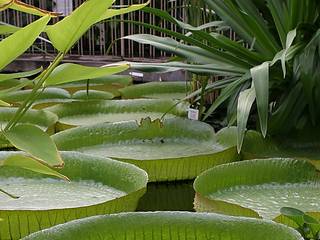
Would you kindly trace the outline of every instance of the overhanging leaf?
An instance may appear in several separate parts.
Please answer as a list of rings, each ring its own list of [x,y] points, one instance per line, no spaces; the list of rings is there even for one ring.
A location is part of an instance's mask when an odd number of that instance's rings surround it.
[[[55,176],[63,179],[68,180],[69,179],[65,176],[59,173],[43,163],[39,162],[40,161],[36,159],[30,156],[29,156],[22,154],[18,154],[16,155],[8,156],[8,157],[4,159],[0,159],[0,167],[3,166],[12,166],[26,169],[35,172],[47,175]]]
[[[46,86],[58,85],[58,84],[74,82],[74,81],[85,80],[111,75],[125,71],[129,68],[128,64],[117,65],[111,64],[113,65],[107,65],[100,67],[92,67],[84,66],[76,64],[68,63],[63,64],[56,67],[47,79],[45,83]]]
[[[59,153],[54,143],[48,134],[44,132],[39,128],[33,125],[27,124],[22,124],[14,127],[3,133],[8,140],[17,148],[22,150],[30,154],[37,159],[46,163],[51,166],[58,167],[62,167],[64,163],[63,162]]]
[[[130,6],[126,8],[116,9],[110,9],[106,10],[106,11],[100,18],[97,22],[111,18],[115,16],[124,14],[139,10],[143,8],[149,4],[150,2],[150,0],[149,1],[143,4],[135,4]]]
[[[10,104],[4,101],[0,100],[0,106],[2,106],[9,107],[10,105]]]
[[[11,25],[7,25],[7,24],[5,25],[0,25],[0,32],[1,36],[2,34],[4,35],[11,34],[19,30],[21,28]]]
[[[35,40],[44,29],[47,24],[51,18],[49,15],[47,15],[30,24],[13,34],[6,38],[0,42],[0,50],[1,54],[0,63],[0,71],[16,58],[23,53],[32,45]]]
[[[68,51],[81,36],[94,24],[98,22],[106,11],[112,4],[115,1],[111,0],[89,0],[85,2],[68,16],[61,21],[53,25],[47,27],[46,32],[55,48],[59,51],[64,53]]]
[[[265,136],[266,136],[267,131],[268,113],[269,107],[268,109],[269,101],[269,64],[268,62],[264,62],[264,63],[260,65],[255,67],[250,70],[255,89],[257,102],[257,106],[260,123],[261,131],[264,137]]]

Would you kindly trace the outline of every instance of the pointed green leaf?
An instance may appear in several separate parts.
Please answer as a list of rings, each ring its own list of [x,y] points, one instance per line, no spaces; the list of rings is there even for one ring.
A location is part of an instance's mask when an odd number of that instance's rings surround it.
[[[237,138],[237,147],[238,153],[240,153],[243,142],[244,136],[246,131],[246,127],[251,108],[256,98],[256,94],[255,90],[252,86],[250,89],[245,90],[241,92],[238,99],[237,114],[237,127],[238,131]]]
[[[47,15],[32,23],[13,34],[6,38],[0,42],[0,50],[1,54],[0,63],[0,71],[19,56],[23,53],[32,45],[35,40],[44,29],[47,24],[51,18],[49,15]]]
[[[0,166],[12,166],[22,168],[33,171],[39,173],[58,177],[67,180],[69,179],[65,176],[59,173],[43,163],[36,159],[32,157],[25,155],[21,154],[17,155],[12,155],[8,157],[1,162]]]
[[[281,59],[281,63],[283,72],[283,76],[285,79],[286,75],[286,59],[287,53],[293,42],[295,38],[297,33],[296,29],[295,29],[291,31],[287,34],[286,45],[286,47],[283,53],[282,54]]]
[[[0,101],[0,106],[2,106],[9,107],[10,105],[10,104],[1,100]]]
[[[294,208],[288,207],[283,207],[280,209],[280,213],[285,216],[289,218],[295,222],[298,226],[302,227],[304,223],[304,212],[303,212],[300,210]]]
[[[139,10],[143,8],[149,4],[150,2],[150,0],[149,1],[143,4],[134,4],[126,8],[116,9],[108,9],[101,17],[97,22],[111,18],[115,16],[124,14]]]
[[[57,150],[56,146],[48,134],[44,132],[39,128],[33,125],[27,124],[22,124],[14,127],[3,133],[8,140],[17,148],[26,152],[30,154],[37,159],[46,163],[51,166],[59,167],[63,166],[63,162],[60,155]]]
[[[266,137],[267,129],[269,106],[269,64],[268,62],[264,62],[264,63],[260,65],[255,67],[250,70],[255,89],[257,102],[257,106],[259,118],[262,135]]]
[[[68,63],[60,65],[56,68],[54,70],[47,79],[45,83],[46,86],[58,85],[59,84],[68,83],[81,80],[86,80],[116,74],[124,71],[130,68],[128,64],[117,65],[111,64],[113,65],[107,65],[100,67],[92,67],[84,66],[76,64]]]
[[[111,0],[87,0],[70,15],[66,17],[61,21],[53,25],[47,27],[46,32],[53,44],[56,49],[61,52],[67,52],[86,31],[93,25],[98,22],[106,11],[112,4],[115,1]]]
[[[37,74],[43,70],[43,69],[41,66],[40,68],[30,71],[17,73],[7,74],[0,74],[0,82],[3,81],[13,79],[29,77],[34,75]]]

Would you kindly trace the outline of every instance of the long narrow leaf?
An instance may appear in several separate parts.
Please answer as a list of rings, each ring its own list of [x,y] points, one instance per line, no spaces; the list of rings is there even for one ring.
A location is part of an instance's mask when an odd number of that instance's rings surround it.
[[[255,67],[250,70],[253,82],[257,100],[257,106],[259,118],[260,123],[261,131],[264,137],[266,136],[267,130],[268,117],[269,109],[268,104],[269,106],[269,64],[268,62],[264,62],[264,63],[260,65]]]
[[[238,99],[237,114],[237,128],[238,132],[237,137],[237,147],[238,153],[240,153],[242,146],[244,137],[246,130],[247,123],[251,108],[256,98],[256,95],[255,90],[252,86],[250,89],[245,90],[241,92]]]
[[[23,78],[32,76],[41,72],[43,69],[41,66],[40,68],[33,70],[25,72],[16,73],[8,74],[0,74],[0,82],[3,81],[11,79]]]

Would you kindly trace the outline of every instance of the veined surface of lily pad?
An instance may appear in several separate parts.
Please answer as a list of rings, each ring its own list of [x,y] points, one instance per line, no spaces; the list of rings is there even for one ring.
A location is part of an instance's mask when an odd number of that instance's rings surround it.
[[[165,118],[171,118],[179,116],[184,117],[186,114],[188,105],[184,103],[178,104],[176,107],[177,102],[172,100],[135,99],[137,100],[90,101],[84,102],[73,102],[59,105],[46,109],[54,113],[59,117],[59,121],[57,125],[57,130],[63,130],[70,127],[90,125],[106,122],[118,122],[131,120],[135,120],[139,121],[143,118],[149,117],[153,120],[161,118],[164,113],[168,112],[165,116]]]
[[[57,115],[54,114],[48,111],[42,110],[35,110],[29,109],[25,114],[20,120],[19,123],[28,123],[33,124],[37,126],[43,130],[48,132],[50,134],[54,132],[54,126],[58,119]],[[17,108],[9,107],[1,107],[0,110],[0,128],[3,129],[12,118],[17,110]]]
[[[54,135],[53,139],[57,145],[58,149],[69,151],[77,151],[99,156],[107,156],[118,160],[135,164],[148,172],[150,181],[161,181],[176,180],[193,179],[201,172],[215,165],[237,160],[237,156],[234,143],[219,137],[219,133],[215,134],[213,128],[209,125],[201,122],[178,118],[166,119],[163,123],[158,120],[151,122],[150,119],[145,119],[139,124],[135,121],[112,123],[105,123],[69,129]]]
[[[36,109],[41,109],[58,103],[69,102],[72,100],[70,94],[65,90],[57,88],[48,88],[41,92],[33,104],[33,108]],[[32,90],[19,90],[21,91],[17,91],[6,94],[7,95],[0,99],[2,99],[2,100],[15,105],[19,105],[28,97],[29,97]]]
[[[93,90],[88,90],[90,91],[85,90],[81,90],[74,93],[73,92],[72,98],[75,100],[85,101],[90,100],[110,100],[114,98],[116,96],[110,92],[105,91]]]
[[[281,207],[291,207],[299,209],[306,212],[316,213],[320,213],[320,176],[316,169],[312,164],[302,160],[286,159],[261,159],[257,160],[250,160],[217,166],[203,173],[195,180],[194,187],[196,191],[195,204],[196,211],[208,211],[234,215],[253,217],[259,217],[267,219],[274,219],[279,218]]]
[[[115,214],[107,216],[98,216],[74,221],[48,229],[25,238],[24,240],[40,240],[51,239],[49,240],[72,239],[70,238],[81,240],[89,239],[96,240],[101,239],[108,240],[119,239],[170,240],[205,240],[209,239],[220,240],[301,240],[303,239],[299,233],[293,229],[280,224],[269,221],[257,219],[233,217],[214,214],[179,212],[148,212],[144,213],[127,213]]]
[[[0,217],[2,220],[0,223],[0,239],[19,239],[33,232],[37,231],[62,223],[76,219],[90,216],[127,211],[134,211],[137,205],[139,198],[144,194],[147,181],[147,174],[142,170],[132,165],[123,163],[109,159],[90,156],[79,153],[67,152],[61,154],[66,166],[60,172],[70,178],[71,182],[51,178],[25,170],[9,167],[0,167],[0,185],[2,189],[20,198],[17,199],[10,198],[6,195],[0,194]],[[0,152],[1,155],[18,154],[13,152]]]
[[[98,90],[111,92],[114,96],[119,96],[120,94],[117,90],[126,87],[132,84],[132,78],[131,76],[121,75],[110,75],[112,76],[103,77],[99,78],[91,79],[87,81],[78,81],[70,83],[59,85],[57,86],[59,87],[67,90],[71,93],[78,92],[76,91],[82,90],[86,90],[89,85],[89,89],[94,90]]]
[[[172,99],[181,99],[185,97],[187,97],[186,96],[190,90],[190,85],[189,85],[185,82],[151,82],[149,83],[139,84],[130,86],[119,90],[121,94],[122,98],[126,99],[139,98]]]

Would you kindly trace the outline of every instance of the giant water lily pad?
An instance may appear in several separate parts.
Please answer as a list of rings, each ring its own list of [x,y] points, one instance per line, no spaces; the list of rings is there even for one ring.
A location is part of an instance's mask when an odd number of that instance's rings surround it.
[[[251,130],[246,133],[244,140],[243,146],[241,150],[242,159],[269,158],[280,157],[284,157],[308,160],[313,164],[320,170],[320,133],[319,129],[315,128],[309,128],[311,129],[297,130],[289,134],[277,136],[267,136],[265,139],[259,132]],[[229,128],[224,131],[229,133],[230,137],[235,138],[237,133],[234,128]]]
[[[140,99],[136,100],[122,100],[100,101],[75,102],[58,105],[48,109],[46,109],[54,113],[59,117],[59,121],[57,127],[58,130],[63,130],[71,127],[88,125],[106,122],[118,122],[122,121],[135,120],[139,121],[143,118],[149,117],[153,120],[162,117],[166,112],[165,118],[170,118],[178,116],[185,117],[187,110],[187,104],[182,103],[177,105],[177,102],[170,100],[157,100]]]
[[[120,95],[118,91],[118,89],[120,89],[128,86],[132,84],[132,78],[131,76],[121,75],[113,75],[109,76],[98,78],[87,80],[89,81],[83,80],[74,82],[60,85],[58,87],[68,90],[71,93],[73,93],[80,90],[86,90],[88,86],[91,90],[101,90],[111,92],[114,96],[118,96]]]
[[[83,101],[94,100],[110,100],[114,98],[116,96],[110,92],[105,91],[93,90],[80,90],[72,94],[72,98],[75,100]]]
[[[74,221],[48,229],[25,238],[24,240],[49,240],[72,239],[85,240],[89,239],[94,240],[102,239],[106,240],[123,239],[171,240],[205,240],[209,239],[220,240],[255,240],[259,239],[268,240],[301,240],[303,239],[299,233],[293,229],[270,221],[246,218],[239,218],[213,214],[178,212],[151,212],[147,213],[124,213],[105,216],[98,216]]]
[[[95,157],[77,153],[67,152],[69,153],[62,153],[62,157],[65,163],[65,167],[60,172],[70,178],[71,182],[51,178],[25,170],[9,167],[0,167],[0,187],[11,194],[20,197],[16,199],[11,198],[6,195],[0,194],[0,230],[1,239],[19,239],[33,232],[75,219],[96,215],[126,211],[131,211],[135,210],[139,198],[144,194],[147,181],[147,174],[142,170],[132,165],[119,162],[104,158]],[[12,152],[0,152],[1,155],[19,154]]]
[[[58,149],[69,151],[77,151],[99,156],[107,156],[119,160],[135,164],[148,172],[150,181],[161,181],[174,180],[193,179],[201,172],[215,165],[223,163],[235,161],[237,158],[234,142],[229,142],[224,138],[219,138],[219,133],[215,134],[211,126],[201,122],[178,118],[173,119],[166,119],[163,123],[158,120],[151,122],[150,119],[145,119],[139,124],[135,121],[122,122],[118,123],[105,123],[69,129],[54,135],[53,138],[57,145]]]
[[[135,85],[130,86],[119,90],[121,94],[122,98],[128,99],[137,98],[148,98],[163,99],[167,98],[172,99],[181,99],[185,97],[187,97],[186,96],[190,90],[190,85],[185,82],[149,82],[151,83],[147,83]]]
[[[25,114],[19,121],[19,123],[28,123],[33,124],[37,126],[43,130],[48,132],[50,134],[54,132],[54,126],[58,119],[58,117],[54,114],[48,111],[42,110],[28,110]],[[17,108],[10,107],[10,108],[5,107],[1,107],[0,110],[0,129],[4,129],[7,124],[13,117],[17,110]]]
[[[58,103],[69,102],[71,101],[71,95],[65,90],[57,88],[49,88],[39,93],[39,95],[36,99],[33,104],[33,108],[36,109],[41,109]],[[3,97],[1,98],[2,100],[15,105],[20,105],[24,100],[30,96],[32,90],[21,90],[19,91],[11,92],[7,94]]]
[[[279,217],[281,207],[291,207],[303,210],[302,211],[320,213],[320,178],[319,174],[314,166],[306,161],[290,159],[261,159],[259,160],[250,160],[217,166],[203,173],[195,180],[194,187],[196,191],[195,208],[198,211],[207,211],[216,212],[233,215],[256,217],[260,217],[268,219],[275,219]]]

